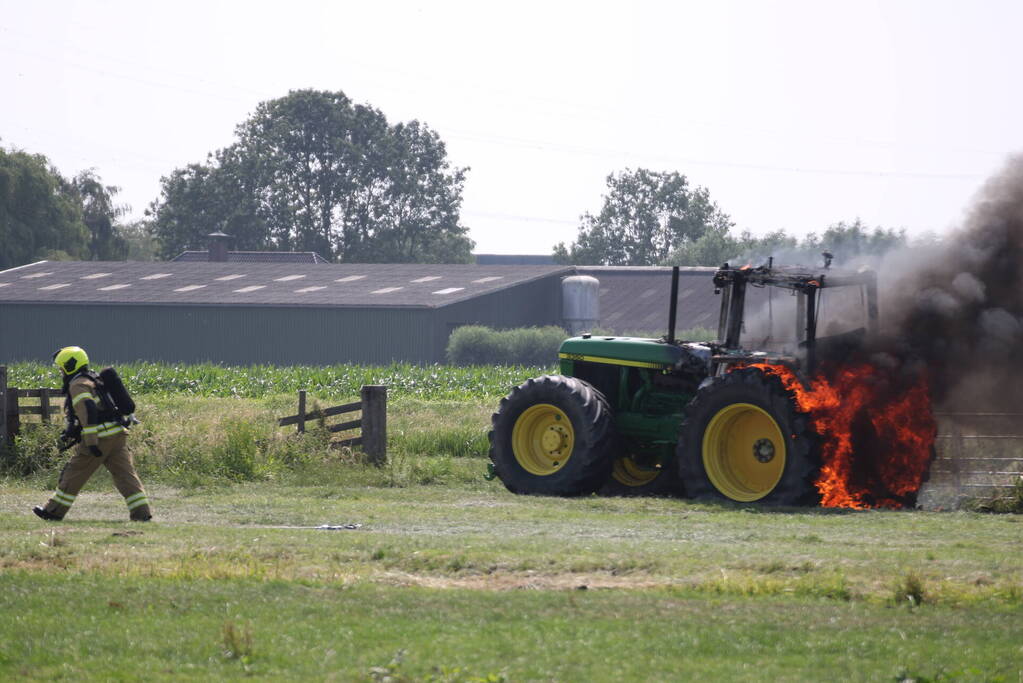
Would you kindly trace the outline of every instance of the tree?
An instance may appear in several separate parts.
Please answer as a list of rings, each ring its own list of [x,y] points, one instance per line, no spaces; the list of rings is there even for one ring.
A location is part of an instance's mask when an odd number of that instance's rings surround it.
[[[136,220],[116,226],[117,232],[127,245],[126,261],[156,261],[160,251],[159,244],[153,232],[151,223],[145,220]]]
[[[761,264],[773,257],[775,264],[817,264],[822,262],[822,254],[825,250],[834,256],[836,264],[848,264],[853,261],[879,257],[891,249],[905,246],[907,242],[905,231],[878,227],[872,230],[867,228],[859,218],[851,223],[839,222],[831,225],[820,235],[812,231],[801,240],[781,229],[758,237],[745,230],[737,238],[726,230],[712,229],[695,241],[685,243],[663,261],[661,265],[704,266],[717,266],[727,262]]]
[[[0,270],[43,259],[82,258],[87,256],[89,231],[84,222],[82,208],[76,194],[44,156],[30,154],[17,150],[6,150],[0,147]]]
[[[838,222],[829,226],[819,238],[812,232],[799,245],[805,250],[818,252],[826,250],[833,254],[837,262],[847,261],[860,257],[878,257],[892,249],[907,246],[906,230],[887,229],[876,226],[872,231],[857,217],[852,223]]]
[[[222,155],[226,159],[220,165],[211,159],[207,164],[191,164],[162,178],[162,200],[153,203],[146,213],[150,218],[151,232],[160,244],[160,256],[168,260],[190,247],[205,246],[206,236],[213,232],[222,231],[233,236],[235,249],[244,250],[261,250],[287,247],[272,242],[265,222],[257,216],[254,195],[244,191],[235,169],[233,156],[226,151]]]
[[[260,104],[254,114],[236,129],[237,142],[211,155],[205,164],[193,164],[162,179],[162,194],[150,209],[165,257],[202,242],[205,235],[219,229],[235,237],[235,247],[254,249],[310,250],[337,261],[467,261],[473,244],[458,219],[466,169],[450,168],[440,136],[418,121],[390,126],[380,111],[366,105],[354,105],[343,93],[303,90]]]
[[[731,258],[740,251],[740,240],[730,234],[727,230],[714,229],[707,231],[696,240],[688,241],[681,245],[659,264],[664,265],[697,266],[720,265]]]
[[[608,189],[601,212],[595,216],[587,212],[582,216],[577,241],[566,247],[562,242],[554,248],[555,260],[562,263],[600,265],[653,265],[663,262],[671,253],[684,245],[694,243],[709,232],[726,236],[733,222],[711,200],[706,188],[691,188],[685,176],[675,172],[656,172],[641,168],[608,175],[606,180]]]
[[[396,142],[383,197],[377,208],[378,233],[373,240],[363,233],[353,247],[353,255],[360,260],[378,262],[470,262],[472,242],[465,238],[465,229],[459,226],[459,213],[462,199],[461,191],[466,169],[448,170],[445,147],[437,134],[418,122],[414,121],[407,124],[397,124],[392,131]]]
[[[80,173],[70,181],[69,187],[77,196],[82,208],[83,220],[90,233],[89,246],[89,260],[124,260],[128,253],[128,243],[116,229],[118,219],[128,211],[128,207],[114,204],[114,196],[121,190],[118,186],[104,185],[93,169],[89,169]]]

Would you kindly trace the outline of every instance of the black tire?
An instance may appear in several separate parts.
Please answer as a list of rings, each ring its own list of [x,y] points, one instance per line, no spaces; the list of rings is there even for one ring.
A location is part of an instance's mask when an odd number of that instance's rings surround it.
[[[817,440],[806,415],[798,412],[793,398],[777,378],[752,368],[736,369],[713,380],[698,392],[687,408],[686,417],[681,427],[677,455],[680,477],[687,496],[699,499],[727,499],[739,502],[755,502],[768,505],[816,505],[820,499],[814,483],[821,467],[816,447]]]
[[[682,494],[682,486],[676,466],[670,465],[655,471],[645,469],[619,450],[619,455],[613,461],[610,475],[599,491],[600,495],[615,496],[647,496],[676,497]]]
[[[490,458],[498,476],[510,492],[521,494],[563,496],[577,496],[595,492],[607,478],[611,467],[615,437],[610,408],[605,397],[588,383],[572,377],[547,375],[528,380],[501,400],[498,410],[492,415],[492,428],[488,435],[490,443]]]

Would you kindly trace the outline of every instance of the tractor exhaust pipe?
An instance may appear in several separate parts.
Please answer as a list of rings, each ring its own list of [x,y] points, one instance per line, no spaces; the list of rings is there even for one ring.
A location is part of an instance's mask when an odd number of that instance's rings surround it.
[[[669,311],[669,321],[667,343],[671,344],[675,344],[675,335],[679,276],[679,266],[673,266],[672,271],[672,280]]]

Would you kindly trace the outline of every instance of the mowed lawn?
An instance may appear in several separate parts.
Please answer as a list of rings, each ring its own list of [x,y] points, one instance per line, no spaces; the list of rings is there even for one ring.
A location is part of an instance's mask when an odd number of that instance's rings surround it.
[[[484,482],[482,460],[468,457],[447,465],[465,471],[447,483],[396,486],[359,484],[370,476],[291,485],[274,481],[184,489],[152,485],[156,522],[127,524],[122,504],[105,475],[92,481],[64,524],[45,524],[28,511],[49,493],[38,485],[10,479],[0,491],[0,679],[80,680],[246,678],[362,681],[871,680],[1023,681],[1023,516],[966,513],[799,510],[774,511],[664,499],[583,498],[570,500],[512,496],[497,482]],[[322,525],[361,525],[354,529],[310,529]]]

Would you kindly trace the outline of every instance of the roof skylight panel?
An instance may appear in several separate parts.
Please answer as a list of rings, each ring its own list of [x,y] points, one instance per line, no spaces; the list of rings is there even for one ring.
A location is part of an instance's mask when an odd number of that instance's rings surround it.
[[[23,276],[21,276],[21,279],[34,279],[43,277],[48,276],[53,274],[53,272],[41,272]]]
[[[434,294],[438,295],[442,295],[451,294],[460,291],[464,290],[464,287],[451,287],[443,289],[432,292]]]
[[[229,281],[244,277],[245,277],[245,274],[233,274],[224,276],[220,277],[214,279],[220,281]]]
[[[387,287],[372,291],[371,294],[385,294],[397,291],[403,289],[402,285],[395,287]]]
[[[234,290],[234,292],[239,293],[247,293],[251,292],[265,288],[265,285],[253,285]]]
[[[70,286],[70,283],[60,283],[39,287],[38,290],[43,291],[56,290]],[[10,283],[5,283],[0,286],[5,286]]]
[[[94,279],[98,279],[110,276],[113,273],[107,272],[98,272],[89,275],[83,276],[79,279],[91,280]]]
[[[311,286],[295,290],[296,293],[305,293],[317,291],[322,290],[327,288],[324,286]]]
[[[123,289],[131,286],[130,284],[120,283],[121,284],[116,284],[102,287],[98,288],[98,291],[109,291]]]
[[[290,275],[274,279],[278,282],[283,282],[295,280],[304,278],[307,276],[304,274],[298,274],[294,275]]]
[[[409,281],[412,283],[422,283],[429,282],[441,279],[441,276],[427,276],[423,277]]]
[[[200,284],[198,285],[190,285],[177,288],[172,291],[176,292],[187,292],[192,291],[206,287],[206,284]]]
[[[164,278],[169,277],[173,274],[170,273],[157,273],[141,277],[140,280],[155,280]]]
[[[490,276],[471,281],[475,284],[480,284],[498,280],[503,279],[503,276]]]
[[[364,275],[351,275],[335,280],[335,282],[351,282],[363,279],[367,276]]]

